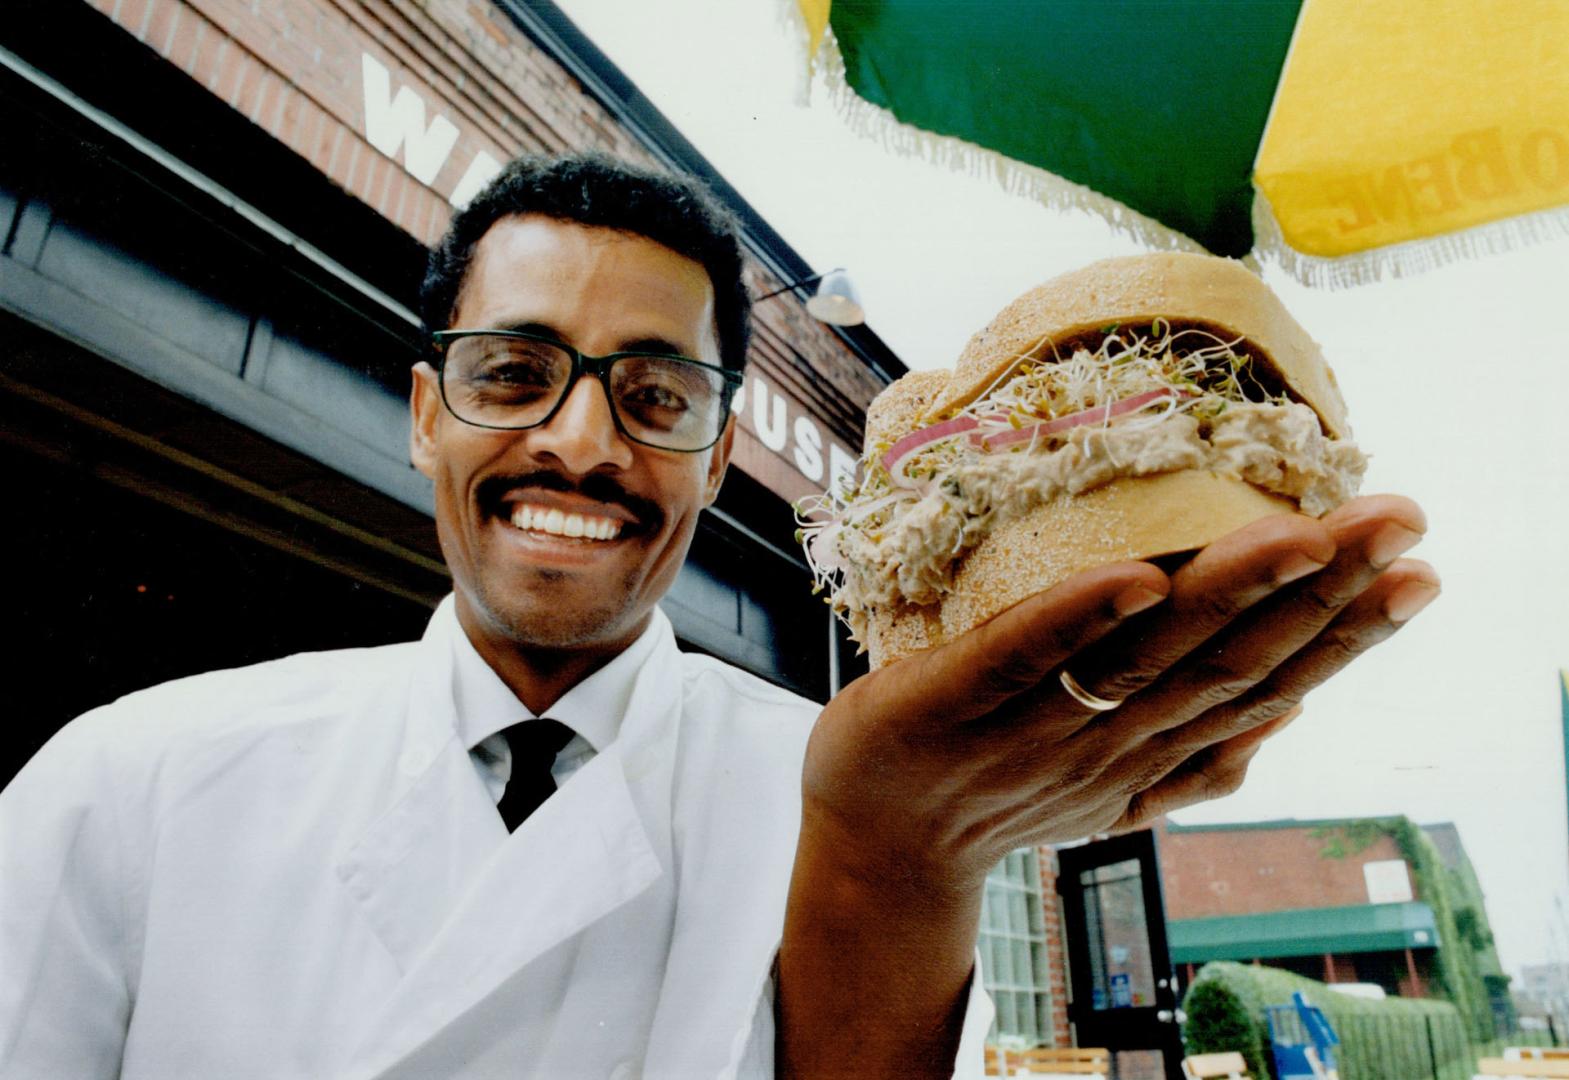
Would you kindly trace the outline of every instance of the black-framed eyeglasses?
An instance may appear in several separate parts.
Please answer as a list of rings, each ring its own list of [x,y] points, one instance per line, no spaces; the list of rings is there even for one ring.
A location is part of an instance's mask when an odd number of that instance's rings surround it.
[[[479,427],[514,431],[544,425],[554,417],[581,375],[596,376],[604,389],[617,430],[634,442],[665,450],[695,453],[715,445],[722,433],[734,393],[744,379],[738,372],[682,356],[643,352],[620,352],[598,357],[588,356],[560,341],[521,331],[460,329],[435,332],[433,337],[441,356],[439,364],[441,393],[446,407],[460,421]]]

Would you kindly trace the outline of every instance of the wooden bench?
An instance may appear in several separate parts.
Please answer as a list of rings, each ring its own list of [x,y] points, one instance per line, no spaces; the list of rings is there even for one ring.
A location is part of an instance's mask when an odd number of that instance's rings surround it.
[[[1185,1058],[1182,1063],[1183,1076],[1188,1080],[1210,1080],[1214,1078],[1221,1080],[1247,1080],[1252,1075],[1247,1072],[1246,1062],[1241,1052],[1226,1052],[1195,1055]]]
[[[1108,1076],[1110,1071],[1110,1051],[1102,1048],[1060,1048],[1040,1047],[1024,1050],[1001,1051],[989,1044],[985,1049],[987,1074],[1006,1077],[1055,1076]]]
[[[1016,1070],[1027,1074],[1034,1073],[1099,1076],[1108,1076],[1110,1071],[1110,1050],[1099,1048],[1050,1048],[1040,1047],[1009,1054],[1010,1062],[1016,1062]]]
[[[1569,1059],[1543,1057],[1536,1059],[1483,1058],[1479,1061],[1477,1075],[1484,1077],[1559,1078],[1569,1078]]]

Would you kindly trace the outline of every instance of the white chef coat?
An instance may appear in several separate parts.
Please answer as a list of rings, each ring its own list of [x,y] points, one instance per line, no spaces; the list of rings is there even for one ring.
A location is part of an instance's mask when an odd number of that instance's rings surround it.
[[[488,683],[458,676],[464,640],[448,599],[417,644],[313,654],[162,684],[69,723],[0,795],[0,1074],[9,1080],[235,1078],[406,1080],[431,1077],[664,1078],[769,1076],[773,1036],[770,979],[799,823],[800,767],[816,706],[711,658],[680,653],[662,612],[632,650],[632,662],[588,690],[627,703],[603,745],[512,835],[505,831],[458,714]],[[960,1056],[963,1076],[978,1076],[991,1003],[973,985]]]

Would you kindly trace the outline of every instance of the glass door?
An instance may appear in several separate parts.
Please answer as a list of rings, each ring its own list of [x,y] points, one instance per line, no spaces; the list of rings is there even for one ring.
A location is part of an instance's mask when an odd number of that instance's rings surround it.
[[[1119,1080],[1180,1080],[1182,1051],[1174,974],[1170,963],[1154,833],[1143,831],[1059,851],[1058,888],[1062,898],[1071,998],[1068,1014],[1074,1026],[1077,1046],[1110,1048]]]

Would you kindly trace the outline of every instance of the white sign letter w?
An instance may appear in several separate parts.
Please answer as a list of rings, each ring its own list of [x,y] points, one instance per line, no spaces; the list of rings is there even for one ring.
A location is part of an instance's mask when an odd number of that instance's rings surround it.
[[[399,147],[403,147],[406,170],[416,179],[427,186],[432,183],[451,151],[459,134],[458,129],[439,113],[426,127],[424,100],[407,85],[400,87],[395,98],[391,94],[390,76],[387,67],[365,52],[362,57],[366,135],[372,146],[390,158],[396,158]]]

